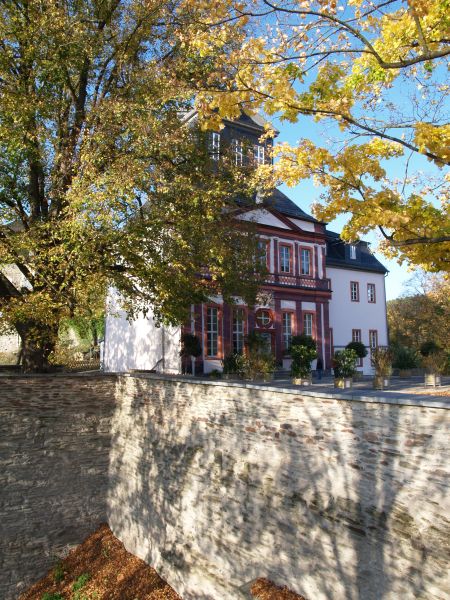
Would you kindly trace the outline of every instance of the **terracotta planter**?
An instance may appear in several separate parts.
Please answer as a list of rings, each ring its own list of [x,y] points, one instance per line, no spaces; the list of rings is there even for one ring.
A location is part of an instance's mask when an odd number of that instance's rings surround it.
[[[352,378],[335,378],[334,383],[334,387],[337,388],[344,389],[348,389],[352,387]]]
[[[432,373],[426,373],[425,376],[425,386],[429,386],[436,387],[441,385],[441,376],[440,374]]]

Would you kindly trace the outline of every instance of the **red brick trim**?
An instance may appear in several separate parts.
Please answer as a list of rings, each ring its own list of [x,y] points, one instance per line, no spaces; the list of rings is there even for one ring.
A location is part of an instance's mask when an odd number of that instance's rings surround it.
[[[298,247],[298,257],[299,265],[298,272],[299,276],[306,277],[314,278],[314,247],[305,246],[300,244]],[[309,274],[304,274],[301,272],[302,264],[301,255],[302,257],[302,250],[307,250],[309,253]]]
[[[203,305],[204,309],[204,330],[203,334],[204,344],[204,355],[206,360],[213,359],[223,359],[223,306],[213,303],[208,303]],[[207,332],[207,314],[208,308],[216,308],[218,312],[217,311],[218,331],[218,342],[217,346],[218,350],[217,355],[208,355]]]
[[[280,241],[278,245],[278,273],[287,275],[289,274],[294,275],[294,260],[295,244],[288,242],[282,242]],[[286,247],[290,249],[290,260],[289,264],[290,270],[288,271],[281,271],[281,247]]]

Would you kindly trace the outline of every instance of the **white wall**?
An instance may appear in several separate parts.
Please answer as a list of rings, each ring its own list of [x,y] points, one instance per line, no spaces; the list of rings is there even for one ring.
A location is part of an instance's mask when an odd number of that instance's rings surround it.
[[[0,353],[15,353],[19,351],[20,345],[20,338],[17,333],[13,333],[9,334],[0,334]]]
[[[378,330],[378,345],[383,346],[388,344],[387,332],[384,274],[373,273],[339,268],[327,268],[327,276],[331,279],[332,297],[330,304],[330,326],[333,330],[333,341],[334,347],[347,345],[352,339],[352,329],[361,329],[361,340],[367,347],[369,344],[369,330]],[[350,281],[359,281],[359,302],[352,302],[350,295]],[[367,283],[374,283],[376,287],[376,303],[369,303],[367,297]],[[368,355],[363,361],[363,373],[368,374],[374,373],[370,363],[370,359]]]
[[[180,341],[181,333],[179,327],[157,327],[150,311],[146,317],[142,316],[130,322],[126,318],[126,313],[120,308],[120,300],[116,292],[110,292],[108,300],[103,358],[104,370],[110,372],[125,372],[133,369],[148,370],[155,369],[159,372],[174,373],[180,373]]]
[[[241,214],[237,218],[242,220],[249,221],[265,225],[279,228],[284,229],[291,229],[284,222],[277,218],[271,213],[265,209],[258,209],[250,211]]]

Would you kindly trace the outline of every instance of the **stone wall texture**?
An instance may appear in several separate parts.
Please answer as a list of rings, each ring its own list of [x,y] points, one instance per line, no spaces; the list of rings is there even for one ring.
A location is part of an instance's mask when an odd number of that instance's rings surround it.
[[[0,599],[5,600],[16,599],[21,591],[41,576],[71,547],[78,544],[102,522],[106,521],[106,504],[110,447],[110,426],[114,405],[115,377],[45,376],[41,377],[0,377]]]
[[[185,600],[223,600],[244,598],[248,582],[262,575],[289,586],[311,600],[449,599],[448,567],[450,556],[450,514],[448,450],[450,411],[445,409],[347,401],[226,385],[203,385],[129,377],[121,380],[119,394],[122,399],[113,418],[108,523],[128,549],[156,567]]]
[[[24,583],[39,577],[66,547],[77,543],[105,519],[128,549],[156,567],[185,600],[238,600],[246,597],[250,581],[263,575],[292,587],[310,600],[407,600],[411,599],[442,600],[449,598],[450,515],[448,446],[450,411],[444,408],[341,400],[223,383],[189,383],[155,376],[73,377],[0,378],[0,514],[1,542],[0,599],[15,599]]]

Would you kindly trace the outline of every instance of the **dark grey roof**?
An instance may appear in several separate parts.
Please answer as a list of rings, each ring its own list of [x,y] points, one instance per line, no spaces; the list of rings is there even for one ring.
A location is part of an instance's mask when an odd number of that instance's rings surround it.
[[[263,202],[267,207],[271,207],[286,216],[296,218],[315,223],[319,223],[320,222],[305,212],[286,195],[278,189],[274,189],[273,193]]]
[[[238,119],[232,120],[224,119],[224,121],[230,123],[231,125],[236,124],[255,129],[262,133],[266,130],[266,125],[274,131],[275,137],[279,134],[279,131],[274,128],[272,124],[259,114],[249,114],[243,110],[241,114]]]
[[[274,128],[272,124],[259,114],[257,113],[251,115],[244,111],[241,114],[237,119],[232,120],[228,119],[222,120],[230,124],[237,124],[254,129],[262,133],[266,130],[266,126],[269,126],[274,132],[276,137],[280,132]],[[183,122],[188,122],[197,117],[198,109],[193,108],[187,111],[181,112],[179,114]]]
[[[384,274],[389,271],[384,267],[372,253],[367,242],[359,241],[353,244],[356,248],[356,259],[350,259],[350,244],[346,243],[341,239],[339,234],[331,231],[326,231],[327,247],[326,266],[331,267],[336,267],[375,272]]]

